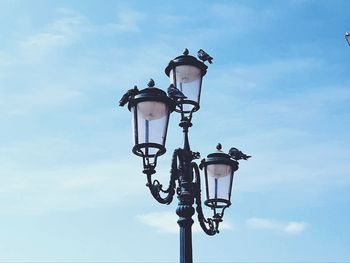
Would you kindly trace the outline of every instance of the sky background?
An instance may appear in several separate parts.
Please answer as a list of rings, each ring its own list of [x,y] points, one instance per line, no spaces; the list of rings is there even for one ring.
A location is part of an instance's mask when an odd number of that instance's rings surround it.
[[[215,58],[203,82],[200,110],[194,114],[190,137],[191,148],[205,156],[214,150],[217,143],[221,142],[225,151],[234,146],[253,156],[248,162],[242,162],[235,178],[232,206],[226,211],[222,231],[211,238],[199,230],[197,222],[193,227],[193,248],[195,262],[350,262],[350,176],[350,83],[349,78],[350,48],[344,38],[345,31],[350,31],[350,2],[345,0],[233,1],[57,1],[32,1],[0,0],[0,262],[178,262],[179,245],[175,211],[177,201],[167,207],[154,201],[145,185],[146,179],[142,172],[142,160],[132,154],[131,116],[127,109],[116,106],[124,91],[134,86],[145,87],[151,76],[159,88],[165,89],[170,83],[164,71],[168,62],[188,48],[192,55],[202,48]],[[178,125],[179,115],[174,113],[171,117],[167,141],[167,153],[159,159],[156,177],[165,184],[168,180],[172,150],[182,145],[182,133]]]

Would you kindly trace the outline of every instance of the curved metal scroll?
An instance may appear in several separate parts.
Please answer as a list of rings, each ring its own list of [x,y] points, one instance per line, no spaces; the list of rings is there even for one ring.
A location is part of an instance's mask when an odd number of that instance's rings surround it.
[[[172,202],[175,191],[176,185],[176,181],[178,178],[177,157],[178,159],[178,150],[179,149],[175,150],[173,154],[171,167],[170,174],[170,179],[168,188],[164,190],[161,183],[157,180],[152,181],[152,176],[155,172],[154,167],[149,167],[149,169],[145,169],[143,172],[148,175],[147,176],[147,182],[146,186],[149,188],[152,195],[159,203],[164,204],[169,204]],[[166,194],[168,194],[164,197],[161,197],[161,193]]]
[[[195,193],[196,205],[196,209],[198,216],[198,220],[200,224],[201,227],[206,234],[210,235],[214,235],[218,233],[219,233],[219,223],[222,222],[223,210],[222,213],[216,213],[215,209],[213,218],[205,218],[202,207],[201,202],[201,189],[200,176],[200,172],[198,166],[195,162],[190,163],[195,174]]]

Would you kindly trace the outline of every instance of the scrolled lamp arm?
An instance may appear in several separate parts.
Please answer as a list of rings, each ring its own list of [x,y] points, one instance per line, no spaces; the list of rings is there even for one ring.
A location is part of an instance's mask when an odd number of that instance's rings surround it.
[[[176,149],[173,154],[171,167],[170,174],[170,178],[169,185],[167,189],[163,189],[163,187],[161,183],[157,180],[156,179],[152,181],[152,176],[155,172],[155,170],[153,169],[144,170],[144,173],[148,174],[147,175],[147,183],[146,185],[149,189],[152,195],[159,203],[164,204],[169,204],[172,202],[175,191],[176,185],[176,181],[178,178],[178,173],[177,162],[179,149]],[[161,193],[166,194],[168,194],[164,197],[161,197]]]
[[[202,207],[201,202],[201,189],[200,176],[200,172],[198,166],[195,162],[192,162],[192,168],[195,174],[195,183],[194,181],[195,189],[195,195],[196,209],[198,217],[198,220],[201,227],[205,233],[211,236],[216,234],[220,232],[218,230],[220,222],[222,222],[223,211],[221,214],[217,213],[216,214],[214,210],[214,214],[213,218],[205,218]]]

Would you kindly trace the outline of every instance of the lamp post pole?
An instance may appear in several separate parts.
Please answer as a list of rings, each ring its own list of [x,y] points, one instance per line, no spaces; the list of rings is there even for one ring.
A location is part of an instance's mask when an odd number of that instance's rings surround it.
[[[182,152],[182,157],[180,160],[180,164],[179,168],[180,172],[179,181],[179,190],[178,197],[179,201],[178,206],[176,212],[179,217],[178,222],[180,229],[180,263],[192,263],[193,259],[192,254],[192,227],[193,221],[192,217],[195,213],[195,209],[193,208],[194,200],[194,194],[193,175],[191,167],[191,163],[193,159],[192,154],[190,148],[188,136],[188,129],[192,124],[188,121],[182,121],[179,125],[183,128],[184,138],[184,144]]]
[[[193,263],[192,246],[192,229],[193,221],[192,217],[197,211],[198,221],[205,234],[212,235],[219,233],[219,225],[223,218],[225,209],[231,205],[231,195],[233,176],[238,167],[238,160],[250,158],[236,148],[231,148],[228,154],[221,151],[221,144],[217,144],[217,152],[209,154],[198,166],[194,160],[200,158],[200,153],[191,151],[188,135],[193,113],[199,110],[199,102],[202,83],[202,78],[206,73],[207,67],[203,62],[207,61],[211,63],[213,58],[201,49],[198,53],[198,57],[202,62],[193,57],[188,55],[189,51],[185,49],[184,53],[170,62],[165,71],[170,78],[171,83],[167,91],[168,95],[163,91],[155,87],[155,82],[151,78],[147,88],[140,90],[136,86],[125,93],[119,102],[120,107],[128,103],[128,107],[132,114],[133,120],[134,146],[132,150],[135,155],[142,157],[143,163],[143,172],[147,177],[147,186],[155,199],[162,204],[170,204],[176,192],[179,203],[176,212],[179,217],[177,222],[180,229],[180,263]],[[171,165],[169,186],[165,189],[159,181],[152,178],[156,172],[157,158],[166,152],[165,141],[170,113],[174,111],[181,113],[181,119],[179,125],[183,129],[184,143],[183,147],[174,151]],[[213,217],[205,218],[202,207],[201,196],[200,169],[204,171],[206,190],[206,199],[204,204],[213,210]],[[192,206],[196,204],[196,209]]]

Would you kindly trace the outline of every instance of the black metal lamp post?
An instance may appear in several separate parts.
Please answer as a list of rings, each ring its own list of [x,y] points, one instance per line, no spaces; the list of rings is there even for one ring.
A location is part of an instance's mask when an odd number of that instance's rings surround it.
[[[151,78],[147,88],[139,91],[136,86],[125,93],[120,102],[120,107],[128,103],[128,107],[132,114],[133,120],[134,146],[132,152],[143,159],[143,172],[147,177],[147,186],[155,199],[162,204],[170,204],[176,192],[179,201],[176,212],[179,217],[178,222],[180,229],[180,263],[192,263],[192,227],[195,210],[193,206],[195,202],[199,223],[206,234],[211,235],[218,233],[219,224],[223,221],[224,210],[231,205],[231,193],[234,172],[238,169],[238,160],[251,157],[232,147],[228,154],[221,151],[221,144],[218,144],[216,152],[208,155],[198,166],[194,160],[200,158],[200,153],[191,151],[188,136],[188,131],[191,126],[192,114],[200,109],[200,96],[203,76],[207,73],[207,67],[203,62],[208,61],[210,64],[213,58],[202,50],[198,51],[198,56],[201,61],[190,55],[186,48],[183,55],[172,60],[164,71],[170,78],[170,85],[167,96],[165,92],[154,87],[155,83]],[[165,190],[158,180],[151,178],[156,172],[157,158],[166,152],[165,143],[170,112],[175,111],[180,113],[181,117],[179,125],[183,129],[184,139],[184,146],[174,151],[171,165],[169,185]],[[205,218],[202,208],[201,201],[200,169],[204,170],[206,190],[206,199],[204,204],[213,210],[213,217]]]

